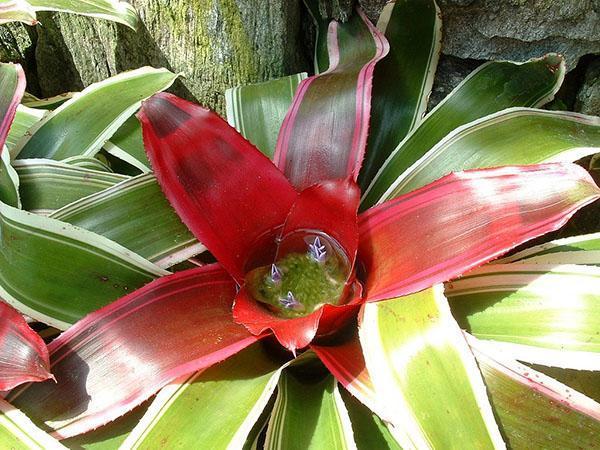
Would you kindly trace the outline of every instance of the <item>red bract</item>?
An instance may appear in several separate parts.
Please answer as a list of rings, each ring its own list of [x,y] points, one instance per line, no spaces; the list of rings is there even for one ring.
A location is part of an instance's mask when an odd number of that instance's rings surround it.
[[[145,102],[140,113],[146,147],[158,179],[169,201],[192,231],[222,263],[162,278],[83,319],[51,345],[51,362],[59,384],[44,383],[33,386],[12,398],[30,414],[56,428],[58,436],[67,437],[98,427],[131,409],[178,375],[205,367],[229,356],[271,332],[283,346],[294,352],[311,344],[315,337],[335,334],[357,313],[361,304],[412,293],[461,274],[538,235],[558,228],[578,209],[599,197],[600,191],[585,171],[571,163],[475,170],[450,175],[423,188],[357,215],[358,189],[352,180],[354,167],[340,180],[321,180],[298,194],[279,169],[213,112],[164,92]],[[249,273],[276,264],[270,275],[274,286],[285,276],[276,266],[304,246],[305,255],[318,259],[328,251],[341,261],[336,274],[343,281],[339,299],[294,317],[282,315],[255,300],[246,282]],[[350,390],[354,381],[360,383],[362,357],[355,356],[356,376],[336,362],[341,355],[357,353],[350,347],[315,347],[316,352]],[[291,290],[280,308],[293,308],[301,297]],[[153,336],[152,323],[161,321],[160,337]],[[298,289],[312,288],[310,279]],[[144,367],[143,374],[130,373]],[[143,389],[136,380],[144,379]]]

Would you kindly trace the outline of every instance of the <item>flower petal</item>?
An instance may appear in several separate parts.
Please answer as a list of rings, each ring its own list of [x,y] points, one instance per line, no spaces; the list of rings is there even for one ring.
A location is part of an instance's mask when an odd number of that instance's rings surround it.
[[[326,72],[304,79],[296,91],[294,100],[282,125],[278,138],[274,160],[298,189],[303,189],[319,181],[352,176],[356,180],[364,156],[369,122],[373,71],[376,63],[387,54],[388,44],[384,36],[371,24],[362,11],[358,10],[345,24],[331,21],[328,32],[329,68]]]
[[[270,161],[215,113],[169,94],[160,93],[143,103],[139,116],[142,123],[144,141],[148,155],[159,182],[167,197],[183,221],[200,241],[207,247],[238,282],[243,281],[245,263],[258,241],[283,224],[297,194],[285,177]]]
[[[14,390],[10,399],[31,417],[42,421],[55,430],[54,435],[61,438],[73,436],[96,428],[122,415],[149,397],[170,381],[180,376],[209,366],[231,356],[258,339],[231,320],[231,308],[236,288],[235,283],[219,265],[210,265],[161,278],[103,308],[81,320],[49,345],[52,367],[58,383],[48,382],[31,385],[22,390]]]
[[[29,327],[20,313],[10,306],[0,301],[0,391],[9,390],[20,384],[27,382],[45,380],[52,377],[49,371],[50,366],[48,352],[45,344],[38,334]]]
[[[598,198],[600,191],[585,170],[573,164],[545,164],[533,166],[519,166],[469,171],[449,175],[418,190],[371,209],[359,217],[360,242],[359,247],[359,260],[364,264],[366,276],[366,298],[373,301],[409,294],[457,276],[485,262],[530,239],[561,227],[575,211]]]
[[[329,180],[313,185],[300,193],[285,222],[282,234],[282,240],[285,240],[286,236],[300,229],[321,231],[334,238],[343,249],[350,260],[350,267],[354,262],[358,245],[358,236],[357,213],[360,196],[360,191],[355,182],[348,178],[344,180]]]

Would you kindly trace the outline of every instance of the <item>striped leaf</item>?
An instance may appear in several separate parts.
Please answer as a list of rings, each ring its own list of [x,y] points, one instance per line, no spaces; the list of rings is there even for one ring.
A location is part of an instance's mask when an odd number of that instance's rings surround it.
[[[394,197],[398,194],[389,189],[397,178],[424,155],[442,139],[456,128],[480,118],[507,108],[520,106],[537,107],[552,99],[564,79],[565,65],[563,58],[553,53],[541,58],[522,63],[504,62],[490,62],[481,66],[472,73],[429,113],[420,125],[411,132],[398,145],[376,176],[363,197],[363,206],[368,207]]]
[[[374,73],[371,116],[367,150],[359,178],[359,182],[363,188],[367,187],[383,163],[410,130],[420,123],[425,112],[434,77],[441,48],[441,14],[434,0],[420,0],[406,1],[402,0],[386,3],[376,27],[386,36],[390,46],[389,54],[378,64]]]
[[[0,448],[15,450],[52,450],[67,449],[55,439],[37,427],[27,416],[4,400],[0,397]]]
[[[107,172],[114,172],[107,164],[100,160],[96,158],[89,157],[83,156],[73,156],[60,161],[61,163],[92,170]]]
[[[26,79],[22,68],[19,64],[5,63],[0,63],[0,152],[2,152],[3,148],[17,109],[25,90]],[[2,13],[2,9],[6,6],[0,3],[0,18]]]
[[[38,122],[49,112],[32,108],[20,104],[18,105],[14,119],[12,123],[6,140],[6,144],[10,152],[14,157],[14,149],[22,137]]]
[[[141,125],[136,117],[132,116],[124,122],[124,123],[114,134],[109,141],[105,143],[104,147],[107,152],[116,157],[124,161],[145,173],[150,171],[150,164],[146,155],[143,143]]]
[[[122,245],[132,251],[164,268],[172,266],[204,251],[205,247],[200,244],[181,221],[165,198],[153,174],[144,174],[124,181],[109,188],[74,202],[52,213],[51,217],[94,232]]]
[[[319,74],[327,70],[329,66],[329,58],[327,46],[327,41],[329,21],[323,17],[319,8],[319,0],[303,0],[305,6],[315,25],[315,48],[313,56],[314,73]]]
[[[74,13],[100,18],[120,23],[134,29],[138,26],[138,18],[134,8],[127,1],[110,0],[4,0],[0,5],[0,23],[5,23],[15,21],[19,21],[31,25],[38,23],[35,12],[40,11],[54,11]]]
[[[45,98],[39,98],[35,96],[30,93],[26,92],[24,96],[22,101],[22,105],[30,108],[46,110],[50,110],[54,109],[59,106],[66,101],[73,97],[76,92],[68,92],[56,95],[51,97]]]
[[[558,265],[569,264],[600,265],[600,232],[591,234],[566,238],[553,241],[529,248],[493,262],[492,264],[501,264],[512,263]]]
[[[115,450],[123,448],[122,445],[132,431],[139,422],[148,408],[148,401],[132,411],[110,423],[95,430],[78,436],[62,440],[62,444],[71,449],[82,450]]]
[[[586,396],[539,372],[500,355],[496,352],[488,352],[474,339],[470,339],[470,343],[489,392],[491,402],[510,449],[595,449],[600,441],[600,405]]]
[[[303,379],[286,370],[279,381],[278,392],[273,412],[267,429],[265,445],[265,450],[278,449],[303,450],[322,449],[356,449],[351,424],[346,407],[340,395],[336,380],[330,375],[322,378]]]
[[[518,164],[522,165],[546,162],[571,162],[600,151],[600,118],[573,113],[523,108],[509,108],[457,128],[438,143],[396,179],[389,188],[387,196],[395,196],[406,193],[423,186],[449,173],[470,169]]]
[[[31,158],[48,158],[59,160],[78,155],[89,156],[95,155],[106,141],[139,107],[142,100],[169,87],[178,76],[165,69],[156,69],[145,67],[120,74],[89,86],[46,116],[31,131],[32,135],[20,141],[15,151],[20,159]]]
[[[485,387],[475,361],[461,332],[451,315],[440,286],[411,295],[377,303],[364,304],[359,334],[367,367],[372,379],[376,394],[391,414],[394,435],[403,448],[504,448],[503,442],[486,395]]]
[[[162,275],[168,273],[121,246],[103,237],[56,220],[35,215],[0,203],[0,233],[2,240],[0,255],[0,297],[28,316],[63,330],[85,315]]]
[[[65,438],[88,432],[110,422],[140,405],[167,384],[182,376],[208,367],[232,356],[259,339],[249,334],[243,326],[233,322],[231,312],[236,285],[229,275],[217,263],[163,277],[87,316],[49,344],[51,368],[57,382],[33,383],[24,388],[11,391],[9,399],[35,419],[54,429],[56,436]],[[157,332],[157,319],[160,319],[160,332]]]
[[[281,124],[290,106],[299,83],[307,77],[307,73],[301,73],[260,83],[237,87],[226,90],[225,95],[227,119],[229,124],[234,127],[247,139],[269,158],[273,157]]]
[[[401,448],[392,435],[385,423],[375,414],[362,404],[355,398],[342,390],[342,396],[347,407],[352,426],[354,432],[354,436],[358,450],[386,449],[393,450],[401,450]]]
[[[199,442],[207,448],[216,449],[241,448],[246,441],[248,435],[263,411],[277,385],[282,367],[270,358],[261,346],[253,345],[219,365],[183,378],[161,390],[143,418],[124,443],[124,448],[141,449],[154,449],[156,442],[168,442],[170,447],[185,448],[193,448]]]
[[[17,208],[22,208],[19,192],[19,176],[12,166],[10,160],[9,152],[6,150],[0,153],[0,201]]]
[[[600,370],[600,267],[566,265],[562,266],[531,264],[496,264],[486,266],[471,272],[465,276],[446,285],[446,292],[454,314],[460,325],[477,337],[490,349],[506,350],[512,359],[545,365],[586,370]]]
[[[320,181],[351,176],[356,180],[365,152],[369,122],[373,71],[376,63],[388,52],[388,44],[382,34],[375,28],[361,10],[357,11],[346,23],[330,22],[328,30],[328,46],[330,65],[327,71],[303,80],[299,86],[291,106],[284,120],[278,137],[274,160],[294,186],[300,190]]]
[[[87,196],[104,190],[129,178],[127,176],[82,168],[50,160],[39,159],[15,160],[13,165],[19,177],[20,183],[19,189],[24,210],[40,214],[48,215],[53,211]]]

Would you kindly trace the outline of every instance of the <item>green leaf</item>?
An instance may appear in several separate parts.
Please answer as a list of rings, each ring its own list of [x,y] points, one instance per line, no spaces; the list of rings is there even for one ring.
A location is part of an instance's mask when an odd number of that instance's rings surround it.
[[[308,76],[306,72],[268,81],[263,83],[254,84],[228,89],[225,94],[227,118],[229,124],[236,128],[239,132],[269,158],[273,157],[281,124],[290,106],[299,83]]]
[[[508,352],[513,359],[545,365],[586,370],[600,370],[600,267],[565,265],[561,266],[532,264],[495,264],[482,267],[457,280],[447,283],[446,290],[454,315],[461,326],[480,339],[487,340],[482,343],[490,348]]]
[[[366,189],[384,162],[409,131],[419,124],[425,112],[429,95],[431,91],[441,48],[441,14],[434,0],[419,0],[405,1],[388,2],[380,15],[377,27],[386,37],[390,45],[390,52],[377,66],[374,74],[370,126],[368,144],[359,179],[360,185]]]
[[[349,416],[351,421],[357,448],[359,450],[365,450],[378,449],[401,450],[401,448],[392,435],[383,421],[355,398],[346,391],[342,391],[342,397],[347,407]]]
[[[120,418],[91,432],[81,435],[63,440],[62,443],[70,449],[101,450],[118,450],[126,439],[144,415],[148,408],[148,401]]]
[[[389,188],[384,197],[395,197],[423,186],[449,173],[470,169],[511,165],[523,165],[547,162],[571,162],[600,151],[600,118],[567,112],[549,111],[524,108],[510,108],[459,127],[444,138],[395,180]]]
[[[117,130],[110,140],[104,146],[105,150],[115,157],[120,159],[130,164],[144,173],[151,171],[150,164],[146,155],[144,147],[141,126],[137,118],[132,116]]]
[[[313,58],[314,70],[315,74],[321,73],[328,69],[329,65],[329,58],[327,46],[327,39],[328,35],[329,21],[322,17],[319,7],[319,0],[304,0],[304,3],[315,25],[315,48]]]
[[[557,265],[569,264],[600,265],[600,233],[595,233],[591,234],[566,238],[553,241],[529,248],[504,258],[492,262],[492,264],[500,264],[513,263]]]
[[[77,167],[98,171],[108,172],[112,173],[114,171],[108,165],[98,159],[84,156],[74,156],[65,159],[59,162]]]
[[[282,369],[281,365],[272,360],[259,344],[245,350],[216,366],[183,378],[162,389],[140,422],[125,441],[124,447],[134,449],[154,449],[157,442],[168,442],[170,448],[195,448],[200,441],[203,447],[214,449],[241,448],[253,427],[275,390]]]
[[[291,450],[324,449],[352,449],[356,448],[350,421],[346,408],[340,395],[336,381],[331,375],[321,378],[303,379],[286,370],[280,379],[277,397],[268,427],[266,436],[265,449],[287,449]]]
[[[20,192],[23,208],[28,211],[43,214],[47,214],[81,198],[106,189],[129,178],[122,175],[100,171],[86,169],[50,160],[36,159],[18,160],[13,162],[13,166],[18,174],[20,181]]]
[[[20,21],[33,26],[37,23],[35,11],[55,11],[75,13],[100,18],[113,21],[124,24],[133,29],[137,28],[138,22],[138,18],[134,8],[128,2],[115,0],[3,0],[4,5],[0,5],[0,23],[4,23],[14,21]]]
[[[168,273],[121,246],[103,237],[56,220],[32,214],[0,203],[0,232],[1,240],[0,263],[0,297],[23,313],[37,320],[63,330],[87,314],[109,303],[156,278]]]
[[[393,198],[395,194],[387,191],[397,178],[451,131],[460,126],[485,116],[510,107],[522,106],[533,107],[542,105],[553,97],[564,79],[565,69],[564,59],[556,54],[551,54],[539,59],[534,59],[524,63],[502,62],[490,62],[481,66],[472,73],[429,113],[420,125],[409,133],[388,158],[365,193],[363,200],[363,207],[368,207],[387,199]]]
[[[6,140],[6,144],[14,160],[14,150],[22,137],[38,122],[48,113],[46,111],[30,108],[20,104],[17,108],[15,117],[12,123]]]
[[[68,92],[47,98],[39,98],[31,94],[26,92],[23,98],[22,103],[25,107],[46,110],[52,110],[63,104],[63,103],[71,98],[75,95],[75,92]]]
[[[52,213],[51,217],[94,232],[122,245],[132,251],[164,268],[172,266],[204,251],[205,247],[200,244],[182,222],[164,196],[153,174],[144,174],[124,181],[107,189],[70,204]]]
[[[24,414],[4,400],[0,398],[0,448],[4,449],[19,450],[31,450],[35,449],[42,450],[50,450],[67,449],[55,439],[34,425],[28,417]]]
[[[49,114],[35,126],[29,139],[20,141],[16,150],[20,159],[31,158],[48,158],[59,160],[74,156],[94,156],[118,128],[139,108],[141,101],[159,91],[167,89],[178,76],[165,69],[156,69],[145,67],[120,74],[89,86]]]
[[[551,367],[540,365],[531,365],[532,368],[578,391],[597,402],[600,402],[600,371],[589,371]]]
[[[471,338],[470,342],[489,392],[492,405],[510,449],[594,449],[600,441],[600,404],[572,389],[543,374],[497,354],[483,351],[475,340]]]
[[[19,192],[19,178],[17,173],[11,165],[9,154],[6,150],[0,153],[0,201],[6,203],[11,206],[18,208],[22,208]]]
[[[395,299],[364,305],[359,334],[367,367],[377,395],[385,405],[392,420],[394,438],[405,448],[504,448],[503,442],[495,421],[477,365],[460,330],[451,315],[439,285],[431,289]]]

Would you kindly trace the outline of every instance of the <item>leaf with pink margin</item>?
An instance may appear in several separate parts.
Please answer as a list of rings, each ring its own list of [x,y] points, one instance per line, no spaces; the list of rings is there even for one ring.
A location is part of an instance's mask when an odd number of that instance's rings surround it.
[[[66,438],[90,431],[117,418],[141,403],[175,378],[210,366],[231,356],[261,338],[250,335],[243,326],[233,323],[231,309],[236,290],[235,281],[217,264],[181,272],[161,278],[101,309],[85,317],[49,345],[51,368],[57,382],[40,383],[12,391],[8,399],[26,412],[32,419],[41,421],[54,430],[54,437]]]
[[[303,80],[297,89],[294,100],[283,122],[278,138],[274,160],[295,187],[301,190],[320,181],[351,176],[356,180],[363,160],[366,145],[370,114],[373,71],[376,63],[387,54],[389,46],[386,39],[369,21],[360,9],[344,25],[334,21],[330,23],[328,32],[329,70]]]
[[[4,63],[0,65],[0,117],[2,118],[0,124],[0,153],[1,153],[11,125],[14,119],[17,108],[25,91],[26,81],[24,72],[20,64]]]
[[[559,228],[579,209],[600,197],[600,191],[588,173],[579,166],[567,163],[508,167],[466,171],[451,174],[422,188],[370,209],[359,216],[360,243],[358,260],[364,265],[366,275],[365,286],[367,301],[376,301],[420,291],[434,284],[452,279],[502,254],[525,241]]]
[[[0,391],[10,390],[23,383],[41,381],[51,378],[48,351],[41,337],[30,328],[20,313],[7,304],[0,301]]]
[[[241,284],[245,275],[247,262],[261,245],[262,240],[271,238],[273,250],[275,233],[284,222],[297,194],[286,178],[266,157],[214,112],[170,94],[160,92],[144,102],[138,116],[142,124],[144,143],[153,169],[165,195],[182,220],[199,240],[208,248],[231,275]]]

